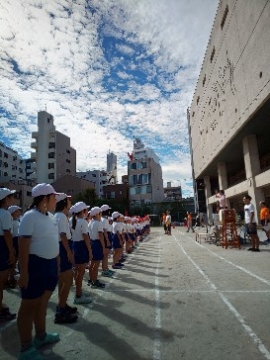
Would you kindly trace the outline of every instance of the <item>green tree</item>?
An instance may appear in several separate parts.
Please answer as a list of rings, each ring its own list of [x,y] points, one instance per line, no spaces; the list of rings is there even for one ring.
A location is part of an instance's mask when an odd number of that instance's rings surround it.
[[[86,204],[92,206],[96,206],[98,199],[96,194],[95,189],[86,189],[80,193],[74,198],[74,202],[82,201],[86,203]]]

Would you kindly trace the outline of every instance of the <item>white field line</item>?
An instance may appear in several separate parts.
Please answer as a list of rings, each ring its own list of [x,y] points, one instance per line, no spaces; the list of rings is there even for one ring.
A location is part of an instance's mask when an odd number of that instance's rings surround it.
[[[184,254],[195,267],[198,271],[205,279],[207,283],[220,297],[225,304],[240,323],[243,327],[245,331],[252,339],[254,343],[258,348],[261,353],[266,359],[270,360],[270,353],[256,334],[251,328],[245,321],[243,317],[241,315],[234,307],[222,292],[219,291],[216,286],[210,279],[187,253],[182,246],[177,240],[175,236],[173,236],[176,243],[180,248]]]
[[[161,314],[160,299],[159,278],[159,274],[160,254],[160,242],[161,238],[159,236],[158,241],[159,241],[158,246],[159,251],[157,264],[155,272],[155,287],[154,291],[155,295],[155,335],[153,347],[153,360],[160,360],[161,358],[161,350],[160,352],[161,344],[160,334],[159,330],[161,329]]]

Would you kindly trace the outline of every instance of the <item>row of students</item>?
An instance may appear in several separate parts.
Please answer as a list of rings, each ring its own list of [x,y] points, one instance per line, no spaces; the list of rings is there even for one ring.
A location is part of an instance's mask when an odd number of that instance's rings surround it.
[[[19,250],[18,252],[16,237],[12,242],[12,214],[21,209],[12,206],[13,191],[5,188],[0,190],[0,320],[13,320],[17,315],[10,313],[9,308],[2,305],[3,295],[3,289],[12,268],[16,262],[16,258],[13,248],[17,249],[19,256],[20,274],[19,283],[22,298],[17,321],[21,344],[20,360],[31,359],[36,360],[43,359],[36,349],[42,346],[59,340],[59,333],[46,333],[46,319],[47,304],[58,283],[59,300],[55,317],[55,323],[75,322],[78,318],[76,314],[78,308],[67,305],[67,301],[73,278],[73,268],[75,272],[75,278],[76,292],[74,304],[90,303],[91,299],[82,289],[82,282],[86,267],[90,261],[88,286],[103,288],[105,285],[98,281],[98,269],[102,261],[102,275],[111,277],[114,271],[108,268],[108,260],[109,252],[114,248],[113,263],[113,269],[122,269],[124,241],[135,240],[135,230],[132,226],[123,225],[121,213],[113,212],[111,220],[108,216],[110,208],[106,205],[92,208],[90,212],[87,205],[81,202],[72,206],[70,197],[62,193],[58,195],[50,184],[39,184],[32,189],[33,203],[21,219],[19,230]],[[32,342],[32,328],[34,324],[36,334]],[[13,232],[17,236],[17,224],[13,223],[14,227]],[[67,218],[70,211],[72,215],[70,222]],[[136,234],[140,235],[140,230],[138,225]],[[89,214],[91,219],[88,223],[86,219]]]

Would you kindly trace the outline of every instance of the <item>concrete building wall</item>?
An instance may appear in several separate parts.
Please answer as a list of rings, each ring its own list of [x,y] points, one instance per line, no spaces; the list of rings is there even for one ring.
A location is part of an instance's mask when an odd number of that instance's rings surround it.
[[[263,200],[270,184],[270,178],[260,174],[270,169],[262,163],[270,155],[269,130],[268,124],[269,120],[270,98],[270,58],[268,46],[270,39],[270,1],[221,0],[219,6],[206,52],[193,99],[189,112],[190,139],[195,179],[204,178],[207,192],[208,212],[215,200],[213,184],[218,180],[219,188],[224,188],[227,197],[234,197],[247,192],[251,195],[256,206],[259,200]]]
[[[52,185],[58,193],[59,192],[63,192],[72,196],[75,197],[80,193],[88,189],[94,189],[95,187],[94,183],[91,182],[84,179],[81,179],[75,176],[67,175],[65,175],[52,183]]]
[[[36,174],[35,175],[38,183],[46,182],[47,183],[51,183],[67,174],[75,176],[76,170],[76,151],[70,145],[70,138],[56,130],[53,123],[54,117],[45,111],[38,112],[38,131],[31,134],[35,141],[31,143],[31,147],[36,150],[31,155],[31,157],[35,162],[32,167]]]
[[[16,151],[11,148],[7,146],[2,142],[0,142],[0,178],[4,178],[7,180],[5,181],[23,179],[25,178],[25,164],[23,160]]]
[[[219,151],[226,146],[235,134],[249,119],[258,106],[268,98],[270,93],[270,81],[269,53],[266,45],[270,38],[270,26],[268,25],[270,16],[270,4],[265,1],[230,1],[221,1],[199,78],[197,87],[190,110],[191,118],[190,124],[192,129],[191,134],[192,138],[195,176],[198,177]],[[227,4],[229,9],[223,30],[220,26]],[[212,62],[210,58],[215,47],[215,51]]]

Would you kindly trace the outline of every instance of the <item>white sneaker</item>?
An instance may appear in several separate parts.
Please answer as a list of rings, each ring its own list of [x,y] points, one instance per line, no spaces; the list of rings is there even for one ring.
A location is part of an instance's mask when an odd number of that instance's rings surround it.
[[[92,302],[92,300],[88,297],[84,295],[80,296],[82,297],[75,297],[73,303],[76,304],[88,304]]]

